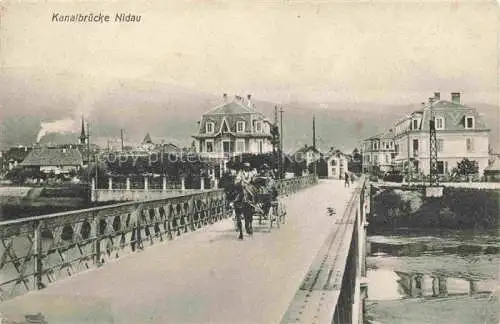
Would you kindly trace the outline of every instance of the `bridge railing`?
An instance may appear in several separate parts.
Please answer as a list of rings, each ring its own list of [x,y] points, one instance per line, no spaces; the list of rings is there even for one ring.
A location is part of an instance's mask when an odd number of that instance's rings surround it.
[[[361,277],[365,274],[364,249],[367,201],[369,189],[366,179],[362,177],[353,193],[343,214],[336,220],[328,237],[315,258],[280,323],[362,323],[362,286]]]
[[[108,262],[162,241],[174,239],[184,233],[190,232],[223,219],[230,215],[223,190],[216,189],[159,199],[121,203],[112,205],[0,222],[0,301],[12,298],[32,290],[41,289],[58,280],[70,277],[77,273],[98,267]],[[290,194],[313,184],[317,181],[311,177],[279,180],[278,185],[282,194]]]
[[[278,193],[281,195],[288,195],[296,192],[302,189],[313,185],[318,183],[318,178],[313,175],[307,175],[309,176],[298,177],[286,179],[282,179],[277,181]]]

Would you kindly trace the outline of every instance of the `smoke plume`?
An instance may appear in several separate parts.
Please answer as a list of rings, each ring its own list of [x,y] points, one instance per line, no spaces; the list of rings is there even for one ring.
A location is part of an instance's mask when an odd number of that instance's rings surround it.
[[[40,131],[39,131],[36,139],[36,143],[39,143],[44,136],[49,133],[71,133],[78,132],[78,124],[75,120],[69,119],[61,119],[63,120],[58,120],[50,122],[42,122]]]

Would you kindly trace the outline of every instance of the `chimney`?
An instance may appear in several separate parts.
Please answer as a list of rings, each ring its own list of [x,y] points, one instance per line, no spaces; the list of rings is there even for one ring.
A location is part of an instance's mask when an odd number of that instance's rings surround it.
[[[436,92],[435,91],[434,96],[435,101],[439,101],[440,99],[440,92]]]
[[[224,102],[227,102],[227,93],[223,93],[223,98]]]
[[[429,104],[433,105],[432,104],[434,103],[435,99],[434,97],[429,97]]]
[[[451,95],[451,99],[453,103],[460,104],[460,92],[452,92]]]
[[[253,106],[251,102],[251,94],[247,94],[247,103],[248,107],[252,108],[253,110]]]

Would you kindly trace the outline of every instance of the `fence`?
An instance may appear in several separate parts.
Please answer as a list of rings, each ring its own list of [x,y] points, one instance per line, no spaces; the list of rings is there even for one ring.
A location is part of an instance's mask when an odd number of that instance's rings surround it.
[[[41,289],[56,281],[96,267],[159,242],[170,240],[185,233],[190,232],[228,217],[230,212],[226,209],[226,200],[223,190],[214,189],[166,198],[152,200],[129,202],[100,207],[46,215],[4,222],[0,222],[0,301],[34,290]],[[281,194],[289,194],[316,183],[317,179],[310,176],[296,179],[279,180],[278,185]]]

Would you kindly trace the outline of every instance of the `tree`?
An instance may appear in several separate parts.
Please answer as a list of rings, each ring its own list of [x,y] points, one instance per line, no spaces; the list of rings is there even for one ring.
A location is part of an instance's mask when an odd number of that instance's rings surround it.
[[[362,155],[357,148],[355,148],[352,153],[352,158],[349,162],[348,160],[348,170],[351,172],[358,174],[362,173]]]
[[[466,176],[468,181],[470,181],[470,175],[477,174],[478,172],[478,162],[473,160],[469,160],[466,158],[462,159],[464,160],[458,162],[457,165],[457,174]]]

